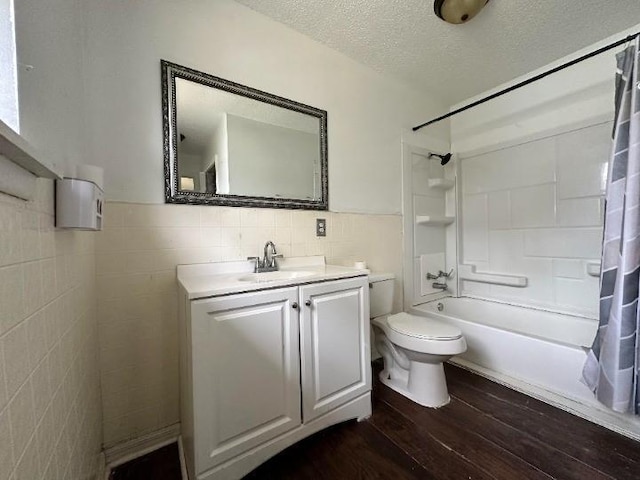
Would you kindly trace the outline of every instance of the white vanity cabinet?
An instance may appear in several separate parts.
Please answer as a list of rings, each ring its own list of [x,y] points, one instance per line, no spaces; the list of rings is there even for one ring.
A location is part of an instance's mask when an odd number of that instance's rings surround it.
[[[265,288],[245,293],[230,293],[204,298],[192,298],[183,284],[180,297],[181,321],[181,389],[182,437],[190,480],[236,479],[240,478],[274,455],[297,441],[330,425],[353,418],[365,418],[371,414],[371,376],[369,343],[369,305],[367,276],[285,286],[278,288]]]
[[[326,413],[340,405],[369,391],[371,387],[371,372],[370,359],[368,282],[360,278],[308,285],[300,288],[301,306],[300,321],[301,357],[302,371],[301,375],[303,408],[303,419],[309,421]]]
[[[228,460],[301,424],[300,397],[299,328],[297,311],[292,307],[298,304],[298,287],[192,301],[191,307],[191,338],[192,346],[194,434],[196,463],[206,469]]]

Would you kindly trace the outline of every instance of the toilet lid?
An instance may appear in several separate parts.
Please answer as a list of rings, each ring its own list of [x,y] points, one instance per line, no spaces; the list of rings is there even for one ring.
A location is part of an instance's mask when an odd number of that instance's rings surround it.
[[[456,327],[433,319],[411,315],[403,312],[388,317],[387,320],[389,327],[398,333],[415,337],[434,340],[452,340],[461,338],[462,334],[461,330]]]

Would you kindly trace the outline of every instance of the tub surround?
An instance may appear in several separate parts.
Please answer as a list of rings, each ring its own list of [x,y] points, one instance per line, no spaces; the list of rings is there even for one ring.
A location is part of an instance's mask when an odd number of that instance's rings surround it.
[[[463,294],[596,317],[598,312],[598,275],[602,235],[604,179],[611,146],[614,89],[615,55],[611,51],[451,118],[451,147],[459,156],[458,180],[461,193],[458,199],[462,218],[460,263],[475,266],[478,272],[500,273],[528,277],[528,288],[517,288],[466,281],[461,284]],[[499,87],[496,91],[630,34],[637,32],[637,25],[529,74]]]
[[[513,302],[540,308],[568,311],[593,317],[597,316],[599,279],[589,274],[588,265],[599,260],[601,250],[603,177],[610,147],[611,124],[606,123],[463,159],[460,163],[462,224],[461,235],[461,261],[467,269],[475,268],[477,274],[490,273],[527,278],[526,288],[486,283],[481,276],[465,275],[461,287],[462,294]]]

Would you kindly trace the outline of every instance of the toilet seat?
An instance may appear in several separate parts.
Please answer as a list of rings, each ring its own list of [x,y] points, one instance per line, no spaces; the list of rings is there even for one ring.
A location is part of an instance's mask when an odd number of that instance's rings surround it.
[[[461,330],[454,326],[432,319],[427,320],[423,317],[419,317],[403,312],[387,317],[387,323],[389,328],[400,334],[427,340],[443,341],[454,340],[461,338],[462,334]]]
[[[372,324],[382,330],[393,344],[415,352],[425,353],[437,355],[457,355],[467,350],[466,341],[462,333],[457,327],[445,324],[435,319],[401,313],[396,315],[377,317],[372,320]],[[411,321],[401,321],[402,317],[393,322],[392,318],[403,315],[411,316]],[[428,325],[434,321],[438,326],[431,330]],[[402,329],[412,333],[405,333],[397,330]],[[391,326],[391,322],[395,324],[395,328]]]

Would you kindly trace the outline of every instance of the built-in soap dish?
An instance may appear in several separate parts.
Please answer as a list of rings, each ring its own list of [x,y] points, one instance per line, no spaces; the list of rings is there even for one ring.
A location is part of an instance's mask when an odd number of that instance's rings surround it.
[[[601,269],[601,262],[587,262],[586,267],[586,271],[589,276],[596,277],[600,277]]]

